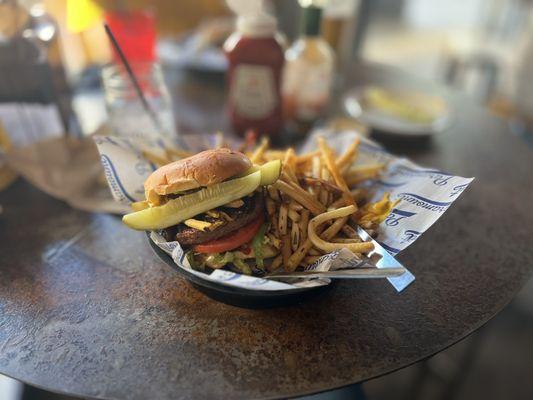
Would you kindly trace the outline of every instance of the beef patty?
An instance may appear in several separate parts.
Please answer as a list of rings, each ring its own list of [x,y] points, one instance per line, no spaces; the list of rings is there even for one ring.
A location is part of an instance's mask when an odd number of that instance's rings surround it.
[[[182,223],[160,230],[159,233],[168,241],[177,240],[183,246],[200,244],[217,239],[230,233],[246,225],[260,216],[264,211],[264,205],[261,192],[254,195],[255,196],[242,198],[244,205],[238,208],[222,207],[216,209],[224,212],[233,220],[229,221],[224,221],[223,225],[217,227],[211,231],[202,231],[189,227]],[[204,214],[193,217],[196,219],[211,221],[213,220]]]

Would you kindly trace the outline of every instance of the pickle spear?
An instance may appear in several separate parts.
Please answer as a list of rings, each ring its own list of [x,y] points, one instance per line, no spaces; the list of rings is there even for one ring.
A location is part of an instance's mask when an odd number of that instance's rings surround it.
[[[131,228],[139,230],[148,230],[161,229],[175,225],[199,214],[245,196],[255,191],[261,183],[261,170],[240,178],[234,179],[207,187],[191,194],[185,195],[169,201],[163,205],[152,207],[139,211],[128,214],[123,217],[123,222]]]
[[[261,186],[265,186],[270,185],[276,182],[280,175],[281,171],[281,160],[272,160],[260,166],[258,165],[254,165],[244,172],[242,176],[246,176],[255,172],[261,171]]]

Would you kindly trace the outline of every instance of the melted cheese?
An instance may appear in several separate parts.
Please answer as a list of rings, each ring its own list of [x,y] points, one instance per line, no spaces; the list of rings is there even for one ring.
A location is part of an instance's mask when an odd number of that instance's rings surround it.
[[[184,221],[184,224],[189,227],[202,231],[204,231],[208,228],[212,226],[212,223],[204,221],[197,220],[192,218]]]

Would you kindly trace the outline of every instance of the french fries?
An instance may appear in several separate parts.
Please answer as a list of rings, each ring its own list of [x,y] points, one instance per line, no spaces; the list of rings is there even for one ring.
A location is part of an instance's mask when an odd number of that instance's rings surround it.
[[[342,156],[336,161],[336,165],[339,170],[342,171],[352,163],[353,163],[357,155],[359,143],[360,143],[360,139],[358,137],[350,146]]]
[[[254,152],[250,158],[251,163],[258,163],[262,158],[265,151],[268,147],[269,145],[269,141],[267,138],[263,138],[260,145]]]
[[[347,170],[345,175],[346,179],[346,183],[351,186],[362,182],[366,180],[374,178],[380,174],[385,166],[385,165],[381,163],[376,163],[378,164],[373,164],[357,166],[351,168]]]
[[[336,184],[343,192],[343,197],[346,201],[346,205],[351,205],[357,208],[356,204],[351,195],[348,187],[342,175],[337,166],[332,154],[332,151],[326,143],[324,139],[320,137],[318,143],[323,157],[326,165]]]
[[[312,264],[318,260],[321,256],[317,255],[312,255],[304,258],[304,266],[306,266]]]
[[[293,209],[289,208],[288,212],[288,216],[294,224],[297,224],[300,219],[300,214],[296,211]]]
[[[285,265],[286,267],[289,263],[289,259],[291,256],[291,246],[290,237],[288,234],[284,234],[281,238],[281,253],[284,267]]]
[[[281,265],[283,260],[282,261],[282,256],[280,253],[278,256],[274,258],[271,264],[267,266],[267,268],[269,272],[277,270]]]
[[[276,210],[276,205],[273,199],[268,197],[266,200],[266,206],[267,212],[269,216],[273,216]]]
[[[280,200],[279,193],[277,189],[272,186],[268,186],[267,188],[270,198],[277,202],[281,201]]]
[[[195,154],[194,153],[189,151],[184,150],[175,148],[169,148],[165,150],[167,154],[167,157],[174,161],[182,158],[186,158],[191,156]]]
[[[282,203],[279,210],[278,221],[278,229],[281,235],[283,235],[287,234],[287,224],[288,212],[288,208],[286,203]]]
[[[328,220],[338,218],[346,217],[355,213],[357,210],[356,206],[352,205],[323,213],[315,217],[309,222],[308,233],[309,238],[315,247],[325,252],[329,252],[344,248],[348,249],[355,253],[366,253],[372,251],[374,247],[371,242],[353,243],[339,243],[327,241],[319,237],[316,230],[318,226]]]
[[[325,207],[310,195],[310,194],[300,187],[286,182],[282,180],[279,180],[273,184],[274,187],[295,200],[308,209],[314,214],[320,214],[325,211]]]
[[[286,263],[284,260],[284,266],[286,271],[294,271],[298,267],[300,263],[304,258],[313,246],[313,245],[309,238],[302,244],[288,257]]]
[[[309,214],[310,214],[309,210],[302,210],[301,217],[299,223],[301,233],[301,237],[302,241],[307,239],[307,234],[309,218]]]
[[[283,173],[284,171],[285,176],[289,178],[289,180],[293,183],[297,183],[297,180],[296,175],[294,169],[294,163],[295,153],[293,148],[290,148],[286,151],[285,156],[283,161],[284,169]]]
[[[172,161],[171,159],[164,156],[160,156],[154,153],[147,150],[143,150],[142,152],[142,156],[149,161],[159,167],[160,166],[170,163]]]
[[[141,152],[143,157],[152,163],[159,167],[180,159],[188,157],[193,155],[193,153],[179,149],[172,148],[168,148],[164,150],[164,156],[159,155],[147,150],[144,150]]]
[[[288,272],[315,262],[321,256],[337,249],[346,248],[357,254],[370,252],[373,247],[371,242],[362,242],[354,228],[356,224],[375,233],[380,222],[384,220],[395,204],[386,196],[376,203],[365,203],[370,196],[368,189],[353,185],[378,177],[386,165],[379,163],[353,165],[357,162],[359,140],[354,141],[339,157],[328,145],[324,139],[318,138],[318,150],[304,154],[297,155],[292,147],[284,151],[268,149],[268,141],[263,140],[255,150],[250,153],[253,162],[259,164],[276,159],[281,160],[283,165],[280,179],[266,189],[266,207],[269,217],[270,226],[268,234],[279,246],[280,254],[272,263],[270,268],[282,267]]]
[[[294,251],[299,247],[300,239],[300,232],[299,225],[295,223],[293,223],[291,229],[291,247],[292,251]]]

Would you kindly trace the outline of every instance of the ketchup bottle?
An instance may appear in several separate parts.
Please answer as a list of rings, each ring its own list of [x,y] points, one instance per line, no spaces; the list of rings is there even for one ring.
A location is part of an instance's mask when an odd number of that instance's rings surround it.
[[[229,65],[227,76],[228,92],[227,108],[234,131],[241,136],[249,129],[253,129],[261,135],[277,136],[282,128],[281,76],[284,59],[284,53],[277,30],[277,21],[273,16],[263,11],[261,0],[226,0],[231,9],[239,15],[237,19],[236,30],[225,42],[224,49]]]

